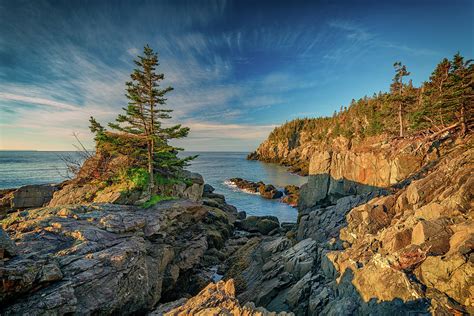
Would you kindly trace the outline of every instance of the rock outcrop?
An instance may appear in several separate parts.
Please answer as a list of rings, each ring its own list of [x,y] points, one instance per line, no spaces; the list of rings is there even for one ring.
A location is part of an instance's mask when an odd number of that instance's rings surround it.
[[[132,206],[105,204],[75,205],[41,208],[10,214],[0,222],[17,247],[12,246],[4,234],[0,234],[3,257],[0,267],[1,288],[0,297],[1,315],[31,314],[124,314],[141,313],[151,310],[158,302],[176,299],[180,296],[193,295],[212,280],[212,274],[197,273],[209,268],[210,262],[219,261],[216,255],[232,232],[232,224],[237,216],[234,208],[224,210],[188,200],[178,200],[159,203],[148,209]]]
[[[233,280],[231,279],[225,282],[221,281],[215,284],[211,283],[196,296],[186,301],[180,301],[171,305],[163,306],[148,315],[153,316],[157,316],[161,315],[170,316],[201,315],[222,315],[245,316],[278,316],[293,315],[293,313],[285,313],[287,312],[277,313],[269,312],[263,308],[257,308],[251,303],[241,306],[235,295],[235,289]],[[172,305],[178,305],[177,307]]]

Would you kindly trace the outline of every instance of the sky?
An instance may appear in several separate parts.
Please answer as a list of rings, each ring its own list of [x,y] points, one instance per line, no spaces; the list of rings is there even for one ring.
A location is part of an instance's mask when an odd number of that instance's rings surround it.
[[[162,85],[175,87],[168,97],[167,107],[174,110],[171,123],[180,123],[191,128],[190,136],[175,143],[189,151],[253,151],[275,126],[299,117],[327,116],[352,100],[381,91],[387,91],[394,73],[392,65],[396,60],[406,64],[415,86],[426,80],[435,66],[443,57],[451,57],[458,51],[467,58],[474,58],[474,1],[246,1],[84,1],[0,0],[0,150],[73,150],[75,132],[88,148],[93,148],[92,136],[88,129],[88,118],[92,115],[105,125],[114,119],[127,103],[124,87],[134,67],[133,60],[147,43],[159,53],[160,65],[159,70],[166,75]]]

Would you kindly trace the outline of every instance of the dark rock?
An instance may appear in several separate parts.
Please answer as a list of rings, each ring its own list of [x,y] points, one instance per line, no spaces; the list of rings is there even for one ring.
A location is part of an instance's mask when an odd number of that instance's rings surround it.
[[[207,184],[204,184],[203,194],[204,193],[213,193],[215,190],[215,188],[211,186],[212,185],[205,183]]]
[[[264,216],[260,217],[256,216],[250,216],[245,219],[240,221],[235,221],[235,226],[240,229],[250,232],[258,232],[265,235],[269,233],[276,228],[279,228],[279,222],[277,217],[273,216]]]
[[[244,220],[246,217],[246,212],[244,211],[239,211],[237,215],[237,219],[242,220]]]
[[[11,202],[11,208],[30,208],[41,207],[47,204],[51,200],[56,189],[55,185],[28,185],[18,189],[12,193]]]
[[[17,253],[16,246],[15,244],[0,226],[0,259],[12,257],[16,255]]]

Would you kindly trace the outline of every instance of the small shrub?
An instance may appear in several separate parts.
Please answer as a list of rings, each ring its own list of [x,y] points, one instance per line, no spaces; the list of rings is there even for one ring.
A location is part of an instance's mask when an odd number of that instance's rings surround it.
[[[149,180],[149,176],[148,171],[143,168],[131,168],[127,170],[127,177],[129,181],[131,181],[136,188],[144,189],[148,186]]]

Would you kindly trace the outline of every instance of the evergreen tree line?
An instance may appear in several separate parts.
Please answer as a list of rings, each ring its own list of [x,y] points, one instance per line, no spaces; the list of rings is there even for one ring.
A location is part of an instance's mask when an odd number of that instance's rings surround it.
[[[419,87],[415,87],[411,80],[407,80],[410,74],[406,66],[399,62],[394,63],[395,74],[389,92],[380,92],[372,96],[354,100],[346,107],[341,106],[339,111],[335,111],[332,117],[306,118],[293,120],[274,129],[268,138],[273,141],[292,138],[295,133],[308,132],[314,140],[326,141],[341,135],[351,139],[355,138],[360,140],[370,136],[382,135],[404,137],[422,134],[432,135],[448,130],[457,130],[462,136],[472,130],[473,124],[474,80],[474,65],[473,60],[467,60],[458,53],[449,61],[446,57],[436,66],[429,79]]]

